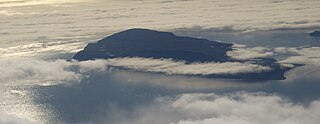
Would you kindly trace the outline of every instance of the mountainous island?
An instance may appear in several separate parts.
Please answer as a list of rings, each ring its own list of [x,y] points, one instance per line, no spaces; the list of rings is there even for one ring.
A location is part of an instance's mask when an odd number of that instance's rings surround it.
[[[130,29],[109,36],[100,40],[96,43],[90,43],[81,51],[75,54],[71,59],[82,61],[100,59],[107,59],[135,57],[158,59],[169,59],[175,61],[183,61],[187,64],[198,63],[213,63],[211,62],[219,63],[232,62],[245,63],[249,63],[264,66],[272,69],[265,71],[230,74],[228,73],[222,74],[212,74],[208,75],[196,74],[190,76],[199,76],[211,78],[229,78],[234,79],[257,80],[285,80],[284,73],[291,68],[281,66],[275,59],[269,58],[258,58],[247,60],[237,60],[227,55],[227,52],[233,50],[233,44],[207,40],[207,39],[179,36],[169,32],[163,32],[146,29]],[[130,70],[130,68],[121,68],[126,69]]]

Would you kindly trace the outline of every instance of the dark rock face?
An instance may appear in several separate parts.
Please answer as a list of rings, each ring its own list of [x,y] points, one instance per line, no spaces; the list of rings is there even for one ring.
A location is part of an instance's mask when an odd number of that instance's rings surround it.
[[[320,37],[320,31],[315,31],[311,33],[310,32],[309,36],[314,37]]]
[[[198,38],[186,37],[177,36],[172,33],[168,32],[161,32],[152,30],[144,29],[131,29],[125,31],[114,34],[101,40],[96,43],[91,43],[86,46],[85,49],[75,54],[72,58],[73,59],[80,61],[92,60],[97,59],[106,59],[124,57],[141,57],[158,59],[159,58],[163,58],[177,60],[183,60],[188,63],[199,62],[248,62],[259,65],[266,66],[272,68],[272,70],[265,72],[248,73],[234,74],[228,74],[208,75],[205,77],[220,78],[232,78],[236,79],[257,80],[281,80],[285,79],[284,74],[290,68],[284,68],[279,65],[276,60],[269,58],[260,58],[249,60],[236,60],[228,56],[227,57],[227,52],[232,50],[232,44],[216,42]]]

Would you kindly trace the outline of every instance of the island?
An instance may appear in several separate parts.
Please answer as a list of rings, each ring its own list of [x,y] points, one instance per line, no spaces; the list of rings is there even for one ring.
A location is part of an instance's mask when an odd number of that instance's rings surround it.
[[[71,59],[79,61],[83,61],[101,59],[130,58],[134,57],[158,59],[168,59],[174,61],[182,61],[186,64],[201,63],[221,63],[230,62],[247,63],[259,65],[270,68],[268,71],[251,72],[231,74],[227,73],[223,74],[194,74],[189,76],[198,76],[212,78],[244,79],[245,80],[282,80],[286,79],[284,76],[285,72],[293,68],[281,66],[275,59],[269,58],[256,58],[248,60],[238,60],[227,55],[227,52],[233,50],[233,44],[198,38],[183,36],[177,36],[170,32],[164,32],[146,29],[129,29],[109,36],[100,40],[95,43],[90,43],[82,50],[75,54]],[[126,67],[120,69],[126,69],[130,70],[132,68],[124,68]]]

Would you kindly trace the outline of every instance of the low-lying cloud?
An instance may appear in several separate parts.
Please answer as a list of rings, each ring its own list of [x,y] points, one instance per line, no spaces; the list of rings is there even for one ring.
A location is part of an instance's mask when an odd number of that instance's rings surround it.
[[[233,58],[243,60],[257,58],[262,57],[266,57],[274,55],[274,53],[270,51],[271,50],[265,47],[257,47],[249,48],[244,45],[239,44],[235,44],[232,51],[227,52],[227,55]]]
[[[1,72],[3,72],[0,77],[1,82],[2,81],[6,81],[25,80],[43,80],[41,81],[48,80],[74,80],[79,78],[79,74],[78,76],[75,72],[69,71],[68,72],[68,68],[73,64],[62,60],[51,61],[37,60],[33,60],[29,59],[27,60],[1,60],[0,63],[1,67],[0,68]]]
[[[170,103],[171,107],[180,111],[181,111],[191,118],[179,121],[178,124],[210,124],[214,123],[229,124],[268,124],[272,123],[277,124],[297,124],[301,123],[308,124],[315,124],[320,121],[317,117],[320,113],[320,101],[315,101],[310,104],[311,105],[305,106],[293,103],[284,98],[274,95],[259,93],[237,93],[233,94],[224,95],[208,94],[191,94],[183,95],[174,100]]]
[[[216,123],[223,124],[296,124],[316,124],[320,121],[318,117],[320,113],[320,101],[316,100],[307,105],[291,102],[290,100],[274,94],[258,93],[237,92],[228,94],[220,95],[212,93],[204,94],[183,94],[176,97],[159,97],[149,106],[145,106],[135,111],[133,117],[129,118],[124,117],[116,118],[114,123],[129,124],[147,124],[151,123],[156,124],[212,124]]]
[[[319,56],[320,51],[320,47],[309,47],[295,48],[290,48],[280,47],[275,49],[275,51],[279,53],[288,53],[293,55],[291,56],[281,62],[284,63],[293,63],[300,64],[315,65],[319,65],[320,63],[320,54]]]
[[[175,61],[168,59],[135,58],[114,58],[116,59],[99,60],[78,62],[74,61],[69,62],[64,60],[60,60],[50,61],[31,59],[21,60],[0,60],[0,69],[3,73],[0,77],[1,82],[2,81],[32,80],[53,81],[75,81],[80,80],[88,73],[94,71],[104,71],[108,69],[108,67],[117,67],[139,71],[150,72],[155,72],[169,74],[196,75],[224,74],[232,74],[254,72],[269,71],[271,68],[258,65],[246,63],[231,62],[219,63],[195,63],[187,64],[183,61]]]
[[[200,75],[221,74],[235,74],[240,73],[259,72],[268,71],[272,69],[269,67],[262,66],[248,63],[230,62],[220,62],[222,63],[217,62],[197,63],[186,64],[186,62],[182,61],[174,61],[170,59],[162,59],[140,58],[118,58],[116,59],[111,59],[107,60],[111,66],[129,68],[127,69],[132,69],[140,71],[153,72],[157,72],[169,74],[175,74],[196,75]]]
[[[287,73],[286,77],[291,81],[295,79],[304,78],[308,78],[317,79],[319,78],[320,62],[320,47],[311,47],[307,46],[299,47],[273,47],[275,48],[269,47],[253,47],[251,48],[241,44],[235,44],[233,47],[234,50],[227,53],[227,55],[233,58],[241,60],[247,60],[255,58],[264,57],[274,57],[278,59],[280,64],[283,66],[290,67],[294,67],[293,63],[294,64],[300,64],[304,66],[300,67],[299,67],[292,70]]]
[[[21,59],[17,60],[0,60],[0,70],[2,73],[0,76],[0,82],[15,82],[24,81],[22,82],[31,81],[40,81],[44,82],[49,81],[79,81],[84,78],[87,73],[95,71],[103,71],[107,68],[105,63],[101,60],[92,61],[78,62],[69,62],[65,60],[56,60],[52,61],[48,60],[28,59]]]

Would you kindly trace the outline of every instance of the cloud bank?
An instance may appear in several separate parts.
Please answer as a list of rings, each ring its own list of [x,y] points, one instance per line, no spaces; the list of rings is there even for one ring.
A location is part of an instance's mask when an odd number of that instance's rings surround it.
[[[65,60],[49,60],[29,59],[15,59],[11,60],[0,60],[0,71],[3,72],[0,76],[0,82],[39,82],[37,81],[45,82],[55,81],[72,82],[77,82],[86,77],[87,74],[94,72],[98,72],[103,71],[107,69],[107,63],[102,60],[91,61],[79,62],[69,62]]]
[[[3,73],[0,77],[0,80],[4,82],[4,81],[8,81],[8,82],[12,81],[23,80],[43,80],[41,81],[50,80],[76,80],[80,78],[77,74],[71,71],[68,71],[68,68],[73,64],[62,60],[53,61],[35,60],[1,60],[0,63],[1,66],[0,69]]]
[[[247,63],[231,62],[217,63],[213,62],[203,63],[196,63],[186,64],[186,62],[182,61],[175,61],[168,59],[161,59],[139,58],[118,58],[116,59],[111,59],[107,60],[111,66],[129,68],[127,69],[132,69],[140,71],[155,72],[159,72],[169,74],[177,74],[196,75],[200,75],[221,74],[236,74],[240,73],[257,72],[269,71],[272,69],[271,68],[263,66]]]
[[[242,60],[253,59],[253,58],[266,57],[274,55],[274,53],[270,51],[271,50],[265,47],[257,47],[249,48],[244,45],[240,44],[235,44],[232,51],[228,51],[227,54],[229,56],[236,59]]]
[[[280,47],[275,49],[275,51],[279,53],[284,53],[292,55],[287,58],[279,62],[282,63],[301,64],[305,65],[303,66],[293,70],[288,74],[289,78],[290,79],[294,80],[299,78],[306,79],[310,78],[315,79],[319,79],[320,72],[319,74],[320,66],[320,47],[306,47],[290,48]]]
[[[188,119],[179,121],[178,124],[210,124],[214,123],[229,124],[268,124],[272,123],[277,124],[298,124],[302,123],[309,124],[315,124],[320,120],[316,117],[320,112],[320,101],[313,101],[310,105],[306,106],[295,104],[285,99],[275,95],[271,95],[258,93],[249,94],[251,93],[236,93],[223,96],[219,95],[211,94],[191,94],[183,95],[179,97],[170,104],[172,107],[187,114],[187,116],[193,117],[193,119]]]
[[[299,67],[287,72],[286,77],[290,80],[292,80],[302,78],[307,78],[318,79],[320,74],[319,72],[320,68],[320,47],[301,46],[299,47],[251,47],[251,48],[241,44],[236,44],[232,47],[235,50],[227,52],[227,55],[233,58],[241,60],[245,60],[257,58],[262,57],[273,57],[279,60],[278,62],[284,67],[294,67],[293,63],[294,64],[300,64],[304,66],[300,67]]]
[[[116,118],[115,123],[128,124],[146,124],[150,123],[159,124],[212,124],[216,123],[223,124],[271,124],[269,123],[278,124],[316,124],[320,121],[318,117],[320,113],[320,101],[316,100],[308,105],[304,105],[292,102],[287,99],[274,94],[258,93],[237,92],[228,94],[220,95],[212,93],[204,94],[183,94],[176,97],[159,97],[150,106],[144,107],[133,112],[135,114],[133,118],[128,118],[121,116],[124,118]]]
[[[319,65],[320,63],[320,57],[319,53],[320,51],[320,47],[310,47],[292,48],[278,47],[280,48],[276,48],[275,51],[281,53],[286,53],[293,54],[290,57],[282,61],[282,63],[293,63],[300,64],[315,65]]]
[[[232,2],[228,1],[196,0],[180,1],[155,0],[151,1],[145,0],[119,0],[63,0],[13,0],[0,1],[0,26],[5,29],[0,31],[1,40],[0,45],[4,48],[17,46],[34,45],[35,42],[45,44],[49,42],[52,43],[60,42],[69,47],[79,48],[83,47],[85,43],[102,38],[114,32],[134,27],[147,28],[161,30],[172,30],[182,28],[203,27],[203,30],[210,29],[218,29],[229,28],[240,32],[245,31],[286,29],[303,29],[310,30],[318,28],[320,23],[318,10],[319,0],[310,0],[306,2],[302,0],[289,1],[279,0],[276,2],[249,0],[239,1],[233,0]],[[59,47],[45,46],[41,46],[38,50],[47,49],[51,49],[59,51],[63,50],[59,44],[54,44]],[[20,56],[19,54],[5,53],[0,54],[7,56]],[[274,37],[272,32],[262,32],[262,36],[268,34]],[[20,54],[26,54],[23,49]],[[41,27],[35,30],[34,26]],[[18,53],[21,51],[14,51]]]
[[[32,59],[22,60],[0,60],[0,68],[1,72],[5,72],[0,76],[0,81],[4,81],[31,80],[54,81],[74,81],[81,80],[87,73],[94,72],[104,71],[108,69],[108,67],[116,67],[135,70],[139,71],[164,73],[168,74],[195,75],[225,74],[234,74],[241,73],[256,72],[269,71],[271,68],[258,65],[246,63],[231,62],[219,63],[195,63],[187,64],[183,61],[175,61],[168,59],[135,58],[114,58],[116,59],[99,60],[78,62],[76,61],[69,62],[64,60],[47,61],[43,60]]]

